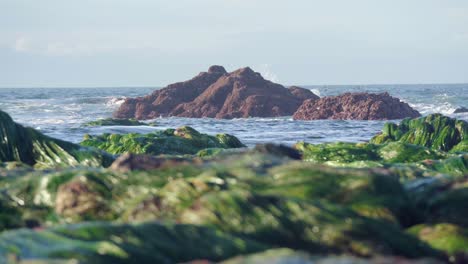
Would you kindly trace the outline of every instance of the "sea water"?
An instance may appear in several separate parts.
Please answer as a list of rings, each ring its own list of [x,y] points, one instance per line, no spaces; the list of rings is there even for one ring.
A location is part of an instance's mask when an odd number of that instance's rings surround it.
[[[128,97],[142,96],[150,93],[157,88],[142,87],[127,87],[123,88],[0,88],[0,109],[10,114],[16,122],[35,128],[50,136],[77,143],[81,141],[85,133],[95,135],[105,133],[128,133],[132,132],[143,133],[170,128],[175,128],[186,125],[191,126],[201,132],[210,134],[227,133],[237,136],[241,141],[250,146],[260,143],[271,142],[291,145],[299,141],[315,143],[340,141],[351,142],[363,142],[368,140],[382,129],[384,121],[322,120],[312,121],[295,121],[290,117],[268,118],[255,118],[224,120],[205,118],[198,119],[169,117],[155,119],[158,125],[154,127],[150,126],[130,127],[121,126],[107,127],[82,127],[83,123],[97,119],[111,117],[114,110]],[[408,103],[422,114],[439,113],[462,119],[468,120],[468,113],[452,114],[457,107],[468,107],[468,84],[426,84],[424,85],[336,85],[328,86],[324,85],[304,86],[320,96],[337,95],[346,92],[386,92]]]

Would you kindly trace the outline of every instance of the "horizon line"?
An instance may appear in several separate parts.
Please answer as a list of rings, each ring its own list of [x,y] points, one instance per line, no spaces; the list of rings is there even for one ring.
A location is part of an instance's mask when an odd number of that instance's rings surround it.
[[[127,85],[123,86],[9,86],[11,87],[5,86],[1,86],[0,89],[96,89],[129,88],[163,88],[169,85],[161,86],[139,85],[131,86],[133,85]],[[371,83],[341,84],[301,84],[303,85],[294,84],[282,85],[285,87],[295,86],[304,87],[309,87],[314,86],[312,87],[323,86],[372,86],[405,85],[468,85],[468,82],[442,82],[438,83]]]

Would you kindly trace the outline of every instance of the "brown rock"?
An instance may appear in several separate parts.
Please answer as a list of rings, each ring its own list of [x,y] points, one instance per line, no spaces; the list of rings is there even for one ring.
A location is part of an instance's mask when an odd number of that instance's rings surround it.
[[[107,206],[103,198],[97,190],[93,190],[92,185],[86,183],[86,182],[77,180],[63,184],[58,189],[56,197],[55,210],[57,214],[67,217],[74,217],[72,218],[81,217],[85,218],[88,216],[92,216],[96,217],[103,214],[107,211]]]
[[[292,86],[287,89],[296,97],[302,100],[313,99],[320,99],[320,97],[316,95],[311,91],[308,89],[303,88],[295,86]]]
[[[172,84],[162,89],[154,91],[152,94],[142,97],[126,99],[124,102],[114,114],[114,118],[126,118],[149,119],[156,118],[162,116],[169,116],[172,110],[180,104],[192,101],[201,93],[222,76],[227,73],[222,66],[211,66],[207,72],[202,72],[198,75],[190,80]]]
[[[127,172],[137,170],[153,170],[157,169],[174,167],[183,165],[187,165],[191,164],[193,165],[197,165],[202,163],[201,159],[196,158],[192,160],[181,158],[170,158],[156,157],[148,155],[137,155],[128,153],[122,155],[116,160],[111,165],[110,169],[121,172]]]
[[[222,66],[211,66],[208,72],[201,73],[196,77],[186,82],[173,84],[155,92],[151,95],[133,99],[127,99],[113,115],[118,118],[127,118],[148,119],[163,116],[174,116],[200,118],[205,117],[230,119],[232,118],[288,116],[293,114],[305,99],[316,98],[314,94],[306,89],[295,87],[287,89],[281,85],[265,80],[261,75],[246,67],[227,74]]]
[[[397,98],[391,96],[387,93],[374,94],[368,93],[347,93],[337,96],[324,97],[318,100],[310,99],[305,101],[294,114],[293,119],[298,120],[340,119],[371,120],[383,120],[400,119],[408,117],[413,118],[420,116],[419,112],[410,107],[407,103],[402,102]]]

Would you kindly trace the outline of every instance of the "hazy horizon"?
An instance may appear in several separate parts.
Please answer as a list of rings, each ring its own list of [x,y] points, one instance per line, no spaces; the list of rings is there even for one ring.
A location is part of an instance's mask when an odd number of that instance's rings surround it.
[[[196,1],[182,0],[175,2],[141,0],[137,1],[109,0],[60,1],[56,0],[33,1],[21,0],[0,0],[0,75],[0,88],[64,88],[163,87],[171,83],[187,80],[214,64],[223,65],[228,71],[247,66],[261,73],[267,79],[286,85],[345,85],[468,84],[468,2],[459,0],[438,1],[434,0],[397,1],[347,0],[316,1],[310,0],[296,0],[287,2],[260,0],[202,0]]]

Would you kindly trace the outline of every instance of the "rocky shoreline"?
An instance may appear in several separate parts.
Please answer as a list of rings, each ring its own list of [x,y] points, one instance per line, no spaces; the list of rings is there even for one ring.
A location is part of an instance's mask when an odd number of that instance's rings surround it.
[[[0,111],[0,175],[0,231],[0,258],[18,262],[35,260],[39,263],[65,263],[70,257],[82,263],[122,263],[130,261],[141,263],[183,263],[192,262],[260,263],[301,259],[306,263],[339,263],[343,261],[365,263],[463,263],[468,260],[468,227],[466,205],[468,194],[468,123],[438,114],[403,120],[400,124],[386,123],[382,131],[367,143],[342,143],[310,144],[302,141],[291,147],[267,143],[248,150],[235,136],[223,134],[213,136],[200,133],[189,126],[144,134],[86,136],[80,145],[57,140],[15,123],[8,114]],[[305,98],[302,90],[294,88],[294,96]]]
[[[223,119],[258,117],[269,117],[292,116],[296,119],[301,120],[334,119],[378,120],[387,120],[420,117],[419,113],[407,104],[391,96],[387,93],[380,94],[362,93],[347,93],[342,95],[321,98],[307,89],[295,86],[287,88],[283,86],[264,79],[260,74],[247,67],[229,73],[221,66],[211,66],[207,72],[203,72],[188,81],[171,84],[144,97],[128,98],[114,113],[114,118],[135,118],[140,120],[171,116],[197,118],[205,117]]]

